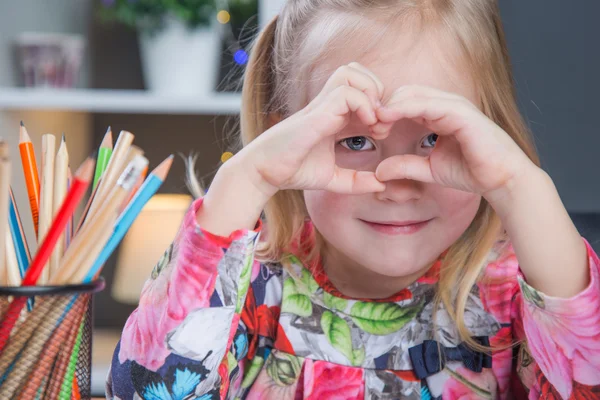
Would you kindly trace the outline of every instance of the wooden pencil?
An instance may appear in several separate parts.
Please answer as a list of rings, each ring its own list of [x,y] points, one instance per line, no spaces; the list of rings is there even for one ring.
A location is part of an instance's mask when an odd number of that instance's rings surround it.
[[[96,188],[100,179],[104,173],[111,157],[113,149],[113,144],[112,131],[110,126],[109,126],[101,143],[99,147],[94,179],[93,184],[93,190]]]
[[[158,165],[149,175],[134,197],[121,214],[115,225],[113,233],[107,244],[84,279],[84,283],[89,283],[99,275],[101,268],[123,238],[131,225],[149,199],[155,194],[165,179],[171,167],[173,160],[173,156],[171,155]]]
[[[20,122],[20,131],[19,148],[24,176],[29,199],[31,213],[36,237],[38,236],[39,220],[40,188],[39,174],[37,166],[34,148],[29,135],[22,121]]]
[[[126,158],[134,138],[132,133],[125,131],[121,131],[118,138],[102,179],[98,186],[98,189],[92,203],[87,215],[86,222],[89,217],[93,217],[94,214],[101,205],[119,177],[120,174],[125,167]]]
[[[19,266],[19,272],[23,278],[31,261],[31,253],[26,238],[19,210],[17,206],[12,188],[9,188],[9,215],[10,227],[17,252],[17,258]]]
[[[136,157],[144,155],[144,151],[140,148],[138,146],[132,145],[130,148],[126,158],[126,161],[124,165],[129,165]],[[124,208],[127,203],[129,199],[129,196],[122,201],[120,212]],[[139,177],[137,182],[134,182],[130,191],[130,195],[132,193],[136,185],[139,180]],[[146,167],[143,169],[147,170],[148,166],[148,163],[146,163]],[[142,169],[140,176],[144,173]]]
[[[111,236],[105,232],[111,232],[113,226],[118,216],[116,209],[109,213],[103,213],[102,217],[96,223],[86,226],[91,229],[82,230],[80,240],[74,241],[72,245],[67,251],[63,260],[61,260],[60,267],[57,275],[50,276],[50,284],[61,285],[68,284],[72,282],[71,276],[75,274],[80,268],[91,267],[86,261],[94,252],[99,243],[101,243],[102,248]],[[99,250],[94,257],[97,257]]]
[[[9,148],[7,143],[2,140],[0,143],[0,268],[5,269],[6,267],[6,259],[5,248],[6,244],[5,237],[5,233],[8,229],[9,203],[9,195],[11,172],[11,166],[9,156]]]
[[[8,286],[20,286],[22,277],[19,270],[15,246],[13,241],[12,234],[8,228],[5,232],[5,241],[6,249],[5,247],[6,260],[7,278],[7,282]]]
[[[97,213],[93,220],[85,224],[75,237],[60,263],[59,271],[51,277],[51,283],[56,284],[63,284],[67,283],[80,266],[80,264],[87,256],[87,254],[102,237],[106,236],[105,231],[112,232],[112,228],[120,211],[121,204],[127,197],[143,170],[148,165],[148,160],[144,157],[140,155],[130,163],[122,174],[113,190]]]
[[[65,237],[65,250],[69,245],[72,237],[74,233],[74,215],[70,220],[67,226]],[[67,168],[67,191],[69,188],[73,181],[73,176],[70,165]]]
[[[112,218],[102,225],[104,225],[97,238],[97,239],[91,242],[88,248],[87,254],[76,264],[76,268],[72,268],[73,273],[67,280],[65,283],[70,284],[74,284],[81,283],[96,260],[106,245],[113,233],[114,226],[119,214],[117,211]],[[97,224],[101,224],[100,220]]]
[[[139,190],[147,176],[148,172],[148,167],[146,167],[142,172],[141,176],[140,177],[131,192],[129,196],[125,202],[125,205],[129,204],[132,199],[137,192]]]
[[[94,163],[92,159],[87,159],[80,167],[77,172],[71,188],[49,230],[47,236],[41,243],[22,282],[22,286],[28,286],[35,285],[38,281],[44,267],[47,263],[53,250],[57,239],[64,230],[76,207],[80,202],[91,182]],[[26,298],[18,297],[11,302],[0,326],[0,355],[6,345],[10,335],[27,300]]]
[[[41,171],[40,198],[38,242],[42,243],[52,222],[53,214],[53,207],[52,203],[53,199],[54,183],[55,149],[56,145],[55,140],[55,136],[51,134],[44,134],[42,137],[42,167]],[[49,274],[49,270],[44,266],[42,274],[38,283],[44,285],[48,280]]]
[[[55,158],[53,199],[52,203],[53,207],[53,216],[56,215],[67,193],[69,156],[64,134],[63,134],[57,154]],[[50,260],[49,273],[51,275],[57,271],[60,259],[64,253],[65,245],[65,240],[66,228],[64,233],[58,239]]]
[[[75,236],[79,231],[82,227],[89,212],[92,203],[97,193],[99,186],[98,184],[95,189],[92,192],[85,206],[81,216],[77,224],[77,225],[73,231],[73,236]]]

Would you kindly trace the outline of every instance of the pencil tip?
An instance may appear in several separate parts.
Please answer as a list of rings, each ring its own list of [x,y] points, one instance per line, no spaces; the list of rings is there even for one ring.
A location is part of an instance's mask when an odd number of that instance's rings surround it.
[[[23,127],[24,127],[24,124],[22,120],[20,122],[20,126]]]
[[[66,139],[65,134],[63,131],[61,140],[64,144],[66,141]]]
[[[164,160],[156,167],[152,173],[158,177],[163,181],[166,177],[172,165],[174,156],[172,154]]]
[[[107,129],[106,133],[108,133],[112,131],[110,124]]]

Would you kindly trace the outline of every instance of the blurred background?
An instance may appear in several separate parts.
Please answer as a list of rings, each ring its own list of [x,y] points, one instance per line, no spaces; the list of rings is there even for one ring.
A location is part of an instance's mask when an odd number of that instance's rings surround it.
[[[240,105],[239,84],[248,55],[246,51],[258,28],[280,9],[283,0],[0,0],[0,130],[12,149],[17,149],[19,121],[24,120],[39,155],[43,133],[65,134],[73,168],[99,145],[109,125],[115,136],[123,129],[136,134],[134,143],[144,149],[152,168],[170,154],[198,153],[197,174],[208,182],[234,145],[227,135],[235,129]],[[598,49],[600,2],[548,0],[500,0],[517,85],[520,107],[534,133],[544,167],[553,178],[566,205],[581,232],[600,252],[600,188],[597,165],[600,140],[595,112],[600,104],[600,53]],[[182,215],[191,200],[185,186],[184,162],[178,157],[157,199],[148,204],[119,249],[103,268],[108,287],[96,297],[93,384],[97,396],[103,394],[103,383],[120,330],[137,303],[141,286],[175,233]],[[18,207],[29,208],[24,185],[14,184]],[[14,168],[12,182],[23,182],[21,170]],[[25,226],[32,226],[29,213],[22,212]]]

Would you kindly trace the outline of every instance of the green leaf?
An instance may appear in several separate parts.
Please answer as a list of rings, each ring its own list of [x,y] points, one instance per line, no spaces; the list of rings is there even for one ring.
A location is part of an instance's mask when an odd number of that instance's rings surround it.
[[[402,307],[394,303],[356,302],[352,307],[350,312],[353,322],[365,332],[376,335],[386,335],[399,330],[408,322],[413,319],[422,308],[422,303],[411,307]]]
[[[354,349],[353,352],[353,357],[352,364],[355,366],[360,366],[364,362],[366,353],[365,350],[364,346],[358,349]]]
[[[290,254],[288,257],[289,261],[293,264],[301,266],[303,265],[298,258],[294,255]]]
[[[324,302],[327,307],[331,309],[335,309],[337,310],[344,311],[347,306],[348,302],[346,299],[340,298],[332,295],[326,292],[324,294]]]
[[[245,372],[241,387],[245,389],[249,387],[253,384],[261,370],[264,364],[265,359],[259,356],[255,356],[251,361],[249,367]]]
[[[305,289],[307,289],[309,294],[315,293],[319,287],[318,283],[315,280],[312,275],[307,269],[303,269],[302,271],[301,280],[304,285],[305,285]]]
[[[303,361],[296,356],[278,351],[272,351],[266,363],[266,369],[267,373],[273,380],[273,382],[279,386],[288,386],[296,383],[300,375]]]
[[[288,312],[299,316],[306,317],[310,316],[312,313],[312,304],[308,296],[302,293],[298,290],[297,285],[293,278],[289,277],[284,281],[283,290],[283,297],[281,309],[281,312]]]
[[[238,283],[238,288],[236,308],[235,312],[240,313],[243,307],[246,293],[247,293],[250,282],[253,263],[254,259],[252,249],[248,247],[245,263],[241,272],[240,277]]]
[[[347,322],[330,311],[324,311],[321,318],[321,326],[327,339],[332,346],[339,351],[348,359],[350,363],[353,363],[354,355],[352,345],[350,328]]]
[[[231,372],[238,364],[238,362],[235,357],[231,351],[228,351],[227,353],[228,367],[228,372],[231,373]]]
[[[519,283],[525,300],[533,304],[541,309],[545,309],[545,303],[544,299],[540,293],[535,289],[529,285],[523,280],[519,278]]]

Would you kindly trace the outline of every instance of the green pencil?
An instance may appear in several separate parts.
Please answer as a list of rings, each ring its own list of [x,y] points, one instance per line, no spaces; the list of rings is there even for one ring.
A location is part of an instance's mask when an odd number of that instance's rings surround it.
[[[105,171],[111,157],[113,148],[113,143],[111,127],[109,126],[105,135],[99,148],[92,190],[96,188],[99,180]]]

